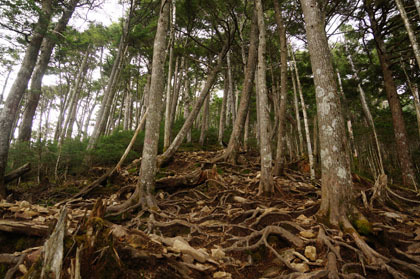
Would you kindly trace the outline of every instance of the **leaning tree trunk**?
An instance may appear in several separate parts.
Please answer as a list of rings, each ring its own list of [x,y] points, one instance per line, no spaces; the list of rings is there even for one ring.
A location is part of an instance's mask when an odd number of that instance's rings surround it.
[[[200,110],[216,79],[217,74],[220,70],[222,66],[223,57],[225,56],[229,48],[229,41],[227,41],[217,58],[216,64],[208,75],[204,86],[195,102],[191,112],[190,112],[188,117],[185,121],[182,127],[173,141],[166,151],[159,157],[159,166],[169,161],[173,156],[179,147],[182,143],[185,137],[190,130],[194,122],[198,115]]]
[[[409,146],[408,139],[400,101],[397,93],[397,89],[393,78],[393,74],[390,65],[390,59],[386,51],[385,44],[382,38],[382,35],[374,14],[373,8],[367,5],[366,7],[369,17],[378,55],[384,78],[385,89],[392,116],[394,133],[397,149],[398,158],[402,173],[403,184],[407,186],[413,186],[415,183],[415,174]]]
[[[209,127],[209,108],[210,98],[210,94],[209,94],[206,99],[205,101],[203,110],[202,115],[201,130],[200,134],[199,143],[201,146],[205,146],[204,145],[206,138],[207,131]]]
[[[38,105],[41,94],[42,82],[43,77],[47,69],[49,61],[57,40],[56,35],[61,36],[61,34],[65,29],[74,11],[76,6],[80,0],[71,0],[54,28],[52,36],[48,36],[44,38],[41,47],[41,53],[31,79],[30,92],[19,130],[18,141],[29,141],[31,137],[33,119]]]
[[[332,62],[320,9],[316,0],[301,0],[301,3],[304,15],[308,45],[316,92],[317,111],[319,124],[319,133],[321,153],[322,179],[322,191],[321,206],[317,214],[330,224],[336,227],[342,225],[346,227],[350,226],[348,216],[351,212],[352,198],[352,184],[350,164],[350,159],[346,151],[346,135],[342,112],[333,69]]]
[[[399,11],[402,18],[409,37],[414,54],[418,65],[420,68],[420,48],[418,43],[417,38],[412,28],[403,4],[401,0],[395,0],[396,3]]]
[[[8,82],[10,77],[11,71],[12,73],[12,68],[10,67],[7,74],[4,82],[2,91],[0,97],[0,105],[4,104],[3,103],[4,94],[7,87]],[[1,109],[0,111],[1,113]]]
[[[266,34],[263,9],[261,0],[256,0],[256,6],[257,18],[259,34],[258,55],[257,82],[258,86],[259,106],[258,116],[259,120],[260,142],[261,172],[258,195],[271,195],[274,191],[274,184],[272,174],[272,157],[271,144],[269,134],[270,123],[269,112],[269,107],[266,83],[266,66],[265,62],[266,46]]]
[[[242,90],[240,102],[237,115],[231,135],[229,141],[228,147],[224,151],[221,157],[215,160],[225,160],[234,164],[236,164],[238,154],[241,141],[241,136],[244,130],[244,126],[245,126],[244,139],[244,145],[247,145],[249,121],[248,114],[249,116],[249,105],[254,78],[257,59],[258,37],[257,14],[254,12],[253,20],[251,25],[250,40],[247,64],[246,63],[244,82]],[[245,125],[246,119],[248,119],[248,125]]]
[[[31,38],[27,48],[19,71],[6,100],[3,108],[0,114],[0,184],[0,198],[5,198],[6,192],[4,177],[7,162],[10,143],[10,138],[15,120],[18,114],[20,102],[26,89],[36,63],[39,51],[44,37],[47,32],[53,9],[51,0],[43,0],[41,3],[42,7],[38,21],[35,26],[33,35]]]
[[[278,110],[278,127],[277,142],[276,159],[274,168],[273,173],[275,175],[279,175],[283,172],[284,162],[285,162],[284,157],[283,151],[284,147],[285,127],[285,120],[287,97],[287,54],[286,35],[286,31],[283,19],[279,5],[278,0],[274,0],[275,15],[280,41],[280,60],[281,66],[280,70],[281,74],[280,81],[281,82],[280,89],[280,104]]]
[[[155,186],[155,176],[157,168],[157,158],[159,135],[159,129],[161,118],[161,112],[164,87],[164,70],[165,60],[166,34],[168,26],[168,19],[171,2],[171,0],[162,0],[157,29],[153,47],[152,72],[149,94],[148,115],[146,125],[143,152],[138,183],[135,191],[131,197],[122,205],[108,208],[108,211],[118,211],[139,203],[145,208],[156,208],[157,206],[153,193]]]

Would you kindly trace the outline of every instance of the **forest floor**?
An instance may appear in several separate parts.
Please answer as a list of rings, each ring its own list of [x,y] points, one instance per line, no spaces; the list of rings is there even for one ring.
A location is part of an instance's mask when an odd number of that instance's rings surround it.
[[[138,179],[137,170],[132,164],[82,198],[66,200],[90,182],[83,178],[68,181],[65,185],[25,188],[13,186],[14,196],[26,199],[15,202],[1,201],[0,206],[0,278],[39,278],[42,268],[49,266],[54,274],[61,273],[61,278],[297,278],[420,278],[420,198],[415,192],[393,187],[391,196],[383,203],[374,202],[371,209],[368,202],[372,195],[374,183],[354,175],[356,204],[368,221],[354,225],[366,243],[383,257],[385,265],[368,262],[349,233],[327,227],[318,221],[315,215],[320,205],[321,190],[319,182],[309,180],[306,162],[300,161],[288,166],[283,176],[274,178],[276,193],[271,197],[258,196],[259,158],[251,154],[241,155],[241,165],[209,162],[221,151],[182,151],[177,153],[173,161],[157,173],[157,208],[150,210],[135,209],[116,216],[105,216],[105,206],[121,203],[132,193]],[[98,168],[91,171],[91,176],[99,176],[106,170]],[[45,202],[67,201],[64,212],[63,203],[47,206]],[[48,252],[41,252],[43,247],[53,255],[49,262]]]

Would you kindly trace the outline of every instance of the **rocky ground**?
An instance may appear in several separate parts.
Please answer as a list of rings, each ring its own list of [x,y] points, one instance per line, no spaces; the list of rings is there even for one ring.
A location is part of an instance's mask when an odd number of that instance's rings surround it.
[[[24,191],[14,188],[16,198],[27,198],[16,202],[1,201],[0,206],[0,277],[9,278],[118,278],[319,278],[420,278],[420,198],[416,192],[394,187],[376,187],[373,183],[354,174],[356,204],[369,221],[354,224],[362,238],[377,253],[378,261],[369,262],[351,235],[338,229],[332,229],[317,221],[315,216],[320,204],[320,182],[309,180],[305,161],[300,161],[288,166],[283,177],[275,177],[276,192],[273,197],[257,196],[259,176],[259,159],[249,154],[241,159],[242,164],[236,166],[226,163],[210,164],[211,159],[215,158],[217,151],[178,152],[174,160],[157,174],[157,199],[159,208],[148,210],[137,208],[115,216],[104,215],[106,206],[121,203],[132,193],[137,181],[135,163],[124,169],[82,197],[70,198],[72,194],[90,183],[85,179],[72,180],[63,186],[51,186]],[[98,169],[91,174],[99,176],[104,170]]]

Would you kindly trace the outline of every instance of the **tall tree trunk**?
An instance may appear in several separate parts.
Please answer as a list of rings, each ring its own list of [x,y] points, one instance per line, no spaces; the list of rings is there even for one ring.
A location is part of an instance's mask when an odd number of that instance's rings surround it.
[[[411,156],[406,129],[401,106],[397,92],[396,86],[394,82],[392,70],[390,68],[390,62],[389,57],[386,51],[385,44],[383,40],[380,28],[376,20],[372,7],[368,5],[365,5],[368,13],[379,59],[383,73],[385,89],[392,115],[394,134],[397,147],[397,154],[402,173],[403,184],[407,186],[414,186],[415,180],[414,169]]]
[[[227,114],[226,118],[227,122],[227,126],[232,126],[235,121],[236,116],[235,101],[235,97],[233,91],[233,87],[232,68],[230,56],[230,52],[229,50],[226,57],[227,61],[228,82],[229,88],[228,92],[227,105]]]
[[[1,133],[0,138],[0,198],[5,198],[6,194],[6,189],[4,181],[4,176],[6,168],[10,143],[9,141],[11,136],[13,123],[15,122],[19,109],[19,104],[26,89],[36,63],[41,44],[44,37],[47,32],[53,9],[51,0],[43,0],[41,3],[42,7],[39,16],[39,18],[34,28],[34,31],[27,48],[19,71],[15,80],[11,88],[0,115],[0,129]]]
[[[145,208],[157,208],[153,193],[155,186],[155,176],[157,168],[156,162],[157,158],[159,135],[159,129],[161,118],[161,112],[164,87],[164,70],[165,60],[166,36],[168,25],[168,19],[171,2],[171,0],[162,0],[153,50],[152,69],[152,74],[149,94],[148,115],[146,125],[143,152],[138,183],[135,191],[131,197],[125,203],[120,206],[112,207],[107,208],[109,212],[121,210],[136,204],[140,204]]]
[[[260,141],[261,172],[258,195],[271,195],[274,191],[274,184],[272,174],[272,157],[271,144],[269,136],[270,121],[269,112],[269,107],[266,83],[266,64],[265,60],[266,48],[266,33],[264,19],[264,14],[261,0],[256,0],[256,6],[258,27],[259,33],[258,53],[257,84],[259,101],[258,108],[259,106],[258,117],[259,121]]]
[[[185,121],[188,117],[190,113],[191,96],[190,91],[190,81],[188,77],[185,78],[184,95],[184,106],[183,117]],[[191,128],[187,133],[187,142],[190,143],[192,139],[191,138]]]
[[[76,6],[80,0],[72,0],[65,9],[61,17],[54,28],[52,36],[48,36],[43,39],[41,47],[41,53],[31,79],[28,101],[26,105],[21,124],[19,128],[19,132],[18,141],[30,141],[32,129],[32,124],[36,109],[38,105],[41,94],[42,82],[43,77],[47,69],[49,61],[57,40],[56,35],[60,36],[65,29],[74,11]]]
[[[188,117],[185,121],[182,127],[167,150],[159,157],[159,166],[165,163],[171,159],[183,141],[187,133],[191,128],[200,111],[200,110],[216,79],[217,74],[220,70],[222,66],[223,57],[225,56],[231,42],[227,41],[218,56],[216,64],[208,75],[204,86],[201,91],[199,96],[196,100],[192,109]]]
[[[169,60],[169,65],[167,82],[166,103],[165,114],[164,137],[164,151],[169,147],[171,140],[170,136],[171,136],[170,116],[171,114],[171,102],[172,98],[171,97],[172,87],[171,85],[173,77],[172,73],[173,63],[174,50],[175,30],[176,12],[176,8],[175,1],[173,0],[171,8],[172,8],[171,18],[170,25],[170,37]],[[178,63],[178,59],[177,57],[176,63]]]
[[[87,148],[87,150],[93,149],[97,142],[100,136],[105,132],[107,125],[110,111],[114,98],[116,92],[115,87],[117,83],[120,72],[123,66],[124,59],[128,48],[127,43],[127,39],[131,26],[130,21],[136,5],[132,0],[129,12],[126,18],[123,25],[123,31],[118,50],[111,72],[104,94],[100,109],[98,113],[94,129],[89,141]]]
[[[228,92],[229,88],[228,79],[228,75],[227,71],[225,71],[224,80],[224,84],[223,97],[221,107],[219,124],[218,137],[218,142],[222,147],[223,145],[223,138],[225,126],[226,119],[227,101]]]
[[[299,74],[294,53],[292,48],[290,46],[290,51],[293,62],[293,67],[295,71],[296,78],[299,95],[303,114],[304,126],[306,138],[307,147],[310,170],[311,179],[315,179],[315,174],[314,165],[313,154],[310,136],[310,132],[309,128],[307,112],[302,90],[302,86],[301,86]]]
[[[414,0],[415,5],[419,16],[420,16],[420,0]]]
[[[244,83],[242,89],[240,102],[237,115],[231,135],[229,141],[228,146],[220,158],[216,160],[225,160],[234,164],[236,164],[238,154],[241,141],[241,136],[244,131],[244,126],[245,126],[244,141],[244,145],[247,145],[248,137],[249,133],[247,133],[249,128],[249,106],[255,73],[257,58],[258,33],[257,16],[254,11],[253,19],[251,24],[250,41],[249,45],[248,58],[245,71]],[[247,119],[248,119],[247,125],[245,125]]]
[[[408,86],[413,96],[415,109],[416,111],[417,123],[418,125],[419,135],[420,137],[420,101],[418,85],[416,83],[412,83],[406,71],[404,63],[402,63],[401,68],[402,68],[407,81]]]
[[[352,184],[350,164],[350,160],[346,151],[346,135],[342,112],[333,69],[331,56],[328,45],[326,34],[324,29],[325,23],[322,19],[321,11],[316,0],[301,0],[301,5],[303,10],[309,51],[316,91],[316,96],[321,152],[322,180],[322,191],[321,206],[317,214],[327,222],[336,227],[342,225],[346,228],[352,228],[347,216],[351,213],[352,197]]]
[[[280,42],[280,60],[281,66],[280,70],[281,74],[280,81],[281,82],[280,89],[280,103],[278,109],[278,124],[279,122],[277,137],[277,142],[276,159],[274,168],[273,173],[275,175],[280,175],[283,171],[284,164],[285,160],[283,152],[284,147],[285,127],[285,120],[287,97],[287,54],[286,35],[286,31],[279,4],[278,0],[274,0],[275,15]]]
[[[411,26],[406,12],[403,4],[401,0],[395,0],[396,3],[404,24],[407,31],[416,60],[419,67],[420,69],[420,48],[415,34]]]

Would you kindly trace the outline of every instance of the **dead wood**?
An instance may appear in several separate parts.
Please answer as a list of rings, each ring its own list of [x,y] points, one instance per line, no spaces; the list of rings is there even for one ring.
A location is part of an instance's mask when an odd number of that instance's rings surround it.
[[[0,231],[3,231],[13,233],[17,233],[32,236],[37,236],[42,237],[47,235],[48,233],[48,226],[46,225],[37,224],[33,222],[27,221],[3,220],[0,220]]]
[[[25,174],[31,170],[31,166],[30,163],[27,163],[22,166],[8,173],[4,176],[4,179],[5,183],[8,183],[20,177]]]

